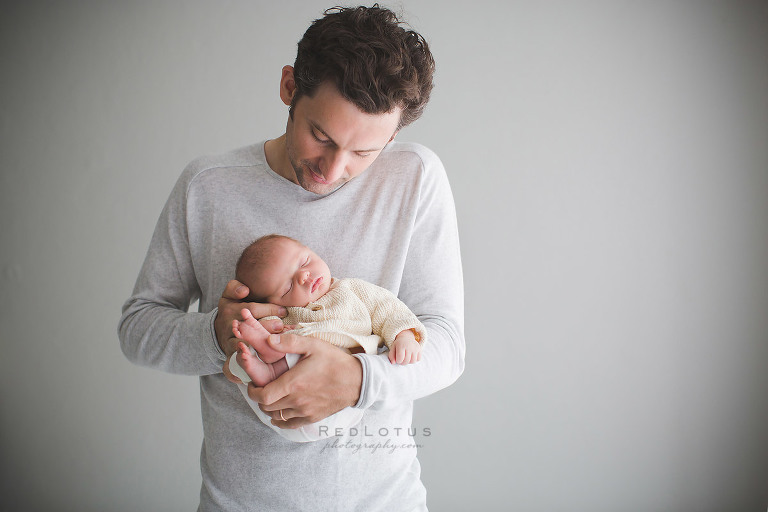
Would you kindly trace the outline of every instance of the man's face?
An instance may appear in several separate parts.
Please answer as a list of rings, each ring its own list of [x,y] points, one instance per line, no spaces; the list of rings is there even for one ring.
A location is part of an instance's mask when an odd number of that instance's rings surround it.
[[[305,189],[316,194],[324,194],[334,191],[346,182],[364,172],[393,138],[399,123],[401,108],[388,113],[371,115],[360,111],[354,104],[342,97],[333,84],[325,83],[319,87],[313,97],[303,96],[298,99],[293,109],[293,119],[289,118],[286,130],[286,149],[297,183]]]
[[[281,238],[270,241],[269,255],[265,263],[263,270],[256,275],[248,273],[246,283],[256,295],[264,297],[268,303],[289,307],[303,307],[321,297],[329,290],[331,282],[331,275],[327,264],[316,254],[305,246],[293,240]]]

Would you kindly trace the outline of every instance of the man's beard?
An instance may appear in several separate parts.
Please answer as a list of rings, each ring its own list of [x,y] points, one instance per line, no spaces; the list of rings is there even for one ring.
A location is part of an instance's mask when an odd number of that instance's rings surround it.
[[[322,176],[322,173],[316,171],[311,164],[305,161],[300,163],[295,161],[291,156],[289,158],[299,185],[307,191],[320,195],[327,194],[336,190],[346,183],[347,179],[341,178],[332,183],[324,184],[316,182],[311,176],[311,172],[315,170],[315,174]]]

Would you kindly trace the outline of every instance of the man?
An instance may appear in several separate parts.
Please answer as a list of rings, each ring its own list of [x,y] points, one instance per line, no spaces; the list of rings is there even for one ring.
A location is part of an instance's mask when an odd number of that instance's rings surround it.
[[[451,384],[463,372],[464,358],[462,277],[454,205],[445,173],[438,158],[423,146],[392,142],[400,128],[420,117],[432,87],[433,59],[422,36],[404,29],[391,11],[377,7],[330,10],[311,25],[300,42],[295,65],[282,68],[279,96],[290,109],[284,136],[190,164],[181,176],[163,209],[132,296],[125,304],[119,327],[122,350],[131,361],[171,372],[200,375],[203,426],[201,510],[427,510],[415,447],[432,428],[411,429],[413,401]],[[224,363],[236,349],[230,326],[244,306],[257,318],[285,313],[272,304],[241,303],[249,289],[232,278],[239,253],[253,240],[271,232],[296,238],[323,256],[336,276],[364,278],[397,294],[423,322],[428,332],[421,362],[406,366],[390,364],[386,355],[348,354],[317,339],[284,334],[269,340],[277,350],[303,355],[297,366],[263,388],[249,387],[249,394],[280,428],[295,428],[324,418],[348,406],[364,410],[363,421],[354,428],[328,433],[328,440],[302,444],[288,442],[261,423],[244,401]],[[270,332],[280,331],[280,321],[262,321]],[[199,313],[186,312],[193,300],[200,299]]]

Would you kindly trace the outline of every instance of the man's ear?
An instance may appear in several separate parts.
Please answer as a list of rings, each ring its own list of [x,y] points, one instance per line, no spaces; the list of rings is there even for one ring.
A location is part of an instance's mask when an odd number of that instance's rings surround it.
[[[294,67],[287,65],[282,68],[280,84],[280,97],[284,104],[290,106],[296,93],[296,84],[294,78]]]
[[[399,131],[396,131],[391,137],[387,143],[388,144],[392,142],[395,138]]]

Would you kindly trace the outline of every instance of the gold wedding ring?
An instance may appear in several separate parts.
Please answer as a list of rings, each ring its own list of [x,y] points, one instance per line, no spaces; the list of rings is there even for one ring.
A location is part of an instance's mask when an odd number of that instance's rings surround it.
[[[288,421],[284,418],[283,414],[283,410],[279,410],[280,416],[283,421]]]

